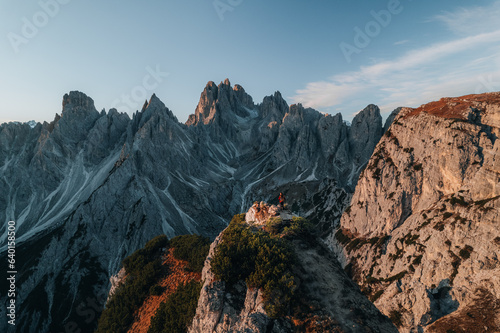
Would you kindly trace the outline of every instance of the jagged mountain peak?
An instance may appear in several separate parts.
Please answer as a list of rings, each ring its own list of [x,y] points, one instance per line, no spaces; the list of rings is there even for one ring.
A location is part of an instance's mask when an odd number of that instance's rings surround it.
[[[138,115],[140,118],[139,127],[141,127],[155,115],[157,115],[161,117],[165,116],[170,119],[177,123],[178,121],[176,117],[156,95],[157,94],[153,94],[149,101],[145,101],[142,110]]]
[[[213,81],[209,81],[201,94],[198,105],[194,114],[190,115],[186,124],[188,126],[206,125],[214,123],[220,123],[221,119],[225,119],[221,122],[231,123],[237,120],[233,116],[246,117],[249,115],[247,109],[253,109],[255,106],[252,97],[246,93],[244,89],[241,85],[236,85],[232,89],[228,78],[217,86]]]
[[[353,124],[367,118],[376,118],[380,116],[380,110],[378,106],[373,104],[368,104],[364,109],[357,113],[355,117],[353,119]]]
[[[245,92],[244,88],[240,85],[239,84],[235,84],[233,88],[234,91],[241,91]]]
[[[150,99],[147,103],[146,108],[150,108],[165,109],[169,110],[168,109],[164,103],[153,93],[153,94]]]
[[[64,94],[62,104],[63,111],[63,115],[68,106],[76,107],[80,107],[87,110],[95,110],[94,102],[92,98],[89,97],[85,94],[81,92],[77,91],[72,91],[68,94]]]
[[[380,109],[375,104],[370,104],[361,111],[355,116],[349,129],[349,138],[351,150],[355,153],[355,159],[358,161],[367,161],[383,133],[382,118],[380,114]]]
[[[273,95],[265,96],[261,104],[259,105],[261,114],[264,118],[270,116],[270,115],[275,117],[275,120],[281,119],[288,112],[289,108],[288,104],[283,98],[280,92],[276,91]]]

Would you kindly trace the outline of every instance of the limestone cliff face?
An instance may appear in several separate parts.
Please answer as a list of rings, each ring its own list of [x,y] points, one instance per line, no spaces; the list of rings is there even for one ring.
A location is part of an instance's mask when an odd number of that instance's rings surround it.
[[[493,302],[492,309],[496,309],[500,298],[500,153],[500,93],[492,93],[442,99],[414,109],[404,108],[397,115],[394,121],[378,144],[366,168],[361,174],[350,205],[342,216],[339,230],[330,236],[329,242],[365,293],[369,294],[377,307],[401,327],[402,332],[445,332],[471,322],[490,331],[500,331],[499,310],[484,311],[482,316],[474,316],[472,311],[485,297]],[[449,326],[443,331],[443,324],[446,320]]]

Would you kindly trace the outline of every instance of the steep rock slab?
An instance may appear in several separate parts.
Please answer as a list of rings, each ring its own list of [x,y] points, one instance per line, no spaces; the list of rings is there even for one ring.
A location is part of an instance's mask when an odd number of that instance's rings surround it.
[[[500,93],[492,93],[442,99],[417,108],[401,110],[377,146],[367,166],[361,175],[350,205],[342,216],[339,230],[330,236],[330,244],[337,250],[340,259],[364,291],[384,314],[389,315],[404,333],[423,330],[436,321],[445,322],[479,301],[486,290],[493,303],[500,299],[500,263],[498,255],[500,248],[500,130],[498,120],[500,116]],[[478,326],[498,331],[498,312],[487,322],[478,316],[467,318]]]

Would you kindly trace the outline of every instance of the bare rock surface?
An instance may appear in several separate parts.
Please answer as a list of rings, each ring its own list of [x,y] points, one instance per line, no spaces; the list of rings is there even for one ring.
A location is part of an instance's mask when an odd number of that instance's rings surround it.
[[[475,315],[469,311],[476,304],[482,306],[481,299],[489,299],[494,309],[500,298],[500,142],[500,93],[490,93],[452,98],[444,98],[415,109],[403,108],[377,145],[367,166],[361,174],[350,205],[342,216],[339,230],[329,236],[329,244],[338,254],[339,259],[378,308],[399,326],[401,332],[444,332],[474,325],[489,332],[500,331],[500,311],[485,311],[484,316]]]

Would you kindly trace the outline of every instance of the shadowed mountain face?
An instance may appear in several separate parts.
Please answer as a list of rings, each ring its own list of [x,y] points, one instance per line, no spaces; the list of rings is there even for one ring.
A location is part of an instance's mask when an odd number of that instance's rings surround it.
[[[247,210],[255,200],[275,201],[282,191],[293,210],[307,217],[313,217],[325,232],[337,221],[353,190],[361,170],[368,160],[383,131],[379,109],[371,104],[356,116],[352,126],[346,126],[340,114],[331,116],[297,105],[288,106],[279,92],[267,97],[257,106],[240,85],[232,87],[227,80],[217,86],[211,81],[203,91],[195,114],[183,125],[155,95],[132,118],[115,110],[97,112],[92,99],[79,92],[72,92],[64,96],[62,113],[50,123],[38,124],[32,128],[26,124],[9,123],[0,126],[0,220],[0,244],[3,261],[6,254],[6,221],[16,220],[17,242],[18,332],[62,332],[68,327],[76,327],[84,331],[92,330],[96,323],[91,306],[109,288],[108,277],[119,269],[121,260],[158,234],[174,235],[194,233],[215,237],[234,214]],[[7,331],[7,325],[2,320],[0,330]]]

